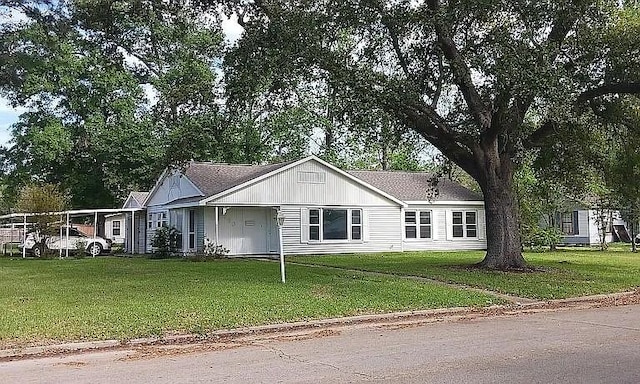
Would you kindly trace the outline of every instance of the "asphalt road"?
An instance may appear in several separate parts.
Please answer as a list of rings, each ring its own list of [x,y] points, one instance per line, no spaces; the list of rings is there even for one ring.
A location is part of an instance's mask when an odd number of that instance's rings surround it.
[[[640,304],[619,307],[551,312],[441,322],[408,326],[359,326],[266,338],[247,339],[236,344],[208,344],[166,349],[157,347],[134,350],[102,352],[0,363],[0,383],[336,383],[359,382],[406,383],[640,383]]]

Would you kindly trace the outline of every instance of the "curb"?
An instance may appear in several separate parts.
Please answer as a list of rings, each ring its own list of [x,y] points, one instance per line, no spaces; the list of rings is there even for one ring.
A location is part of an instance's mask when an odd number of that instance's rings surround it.
[[[38,358],[98,351],[121,350],[139,347],[163,345],[167,346],[199,343],[233,341],[244,337],[274,335],[289,332],[356,326],[361,325],[417,324],[496,316],[501,316],[575,309],[585,309],[599,307],[616,306],[640,303],[640,290],[626,292],[573,298],[483,307],[459,307],[364,315],[264,325],[232,329],[217,330],[204,335],[191,334],[173,335],[125,340],[111,340],[75,342],[51,345],[12,348],[0,350],[0,362],[12,361],[21,359]]]

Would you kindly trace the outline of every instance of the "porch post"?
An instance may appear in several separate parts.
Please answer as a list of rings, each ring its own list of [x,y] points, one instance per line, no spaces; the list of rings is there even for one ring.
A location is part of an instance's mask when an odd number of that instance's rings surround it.
[[[23,216],[23,242],[22,257],[25,258],[26,258],[26,242],[27,232],[26,234],[27,226],[27,217],[25,213]]]
[[[69,239],[70,219],[70,215],[67,211],[66,218],[66,237],[65,241],[66,247],[65,256],[68,257],[69,255]]]
[[[62,223],[63,217],[61,214],[60,219],[59,238],[59,258],[62,259],[62,255],[63,233],[63,229]]]
[[[94,223],[93,238],[94,243],[97,235],[97,228],[98,212],[96,211],[94,215]],[[95,254],[91,255],[95,258]]]
[[[131,221],[131,239],[130,237],[131,253],[132,255],[135,254],[135,211],[132,210],[131,212],[132,216]]]
[[[220,245],[219,240],[219,207],[217,206],[215,206],[215,238],[216,246],[218,246]]]
[[[276,218],[278,227],[279,241],[280,264],[281,278],[282,283],[286,283],[285,274],[284,254],[283,249],[283,239],[282,228],[285,220],[286,219],[279,208]]]

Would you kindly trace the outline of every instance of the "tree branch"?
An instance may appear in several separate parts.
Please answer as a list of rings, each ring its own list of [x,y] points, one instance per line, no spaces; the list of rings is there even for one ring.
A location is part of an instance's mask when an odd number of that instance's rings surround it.
[[[382,23],[386,28],[389,33],[389,38],[392,44],[395,53],[398,59],[400,65],[406,77],[410,78],[411,76],[408,63],[405,56],[402,51],[400,46],[398,32],[396,27],[396,23],[386,14],[382,5],[376,0],[371,1],[372,5],[380,14]]]
[[[597,97],[609,94],[640,94],[640,82],[621,82],[623,83],[608,84],[587,90],[578,96],[577,101],[578,104],[582,104],[588,101]]]
[[[434,25],[439,46],[445,57],[450,63],[454,76],[456,85],[459,87],[475,121],[483,131],[489,128],[491,123],[491,117],[490,112],[481,97],[473,83],[470,69],[465,62],[454,41],[449,30],[440,19],[438,15],[440,11],[440,4],[439,0],[428,0],[427,5],[434,15]]]

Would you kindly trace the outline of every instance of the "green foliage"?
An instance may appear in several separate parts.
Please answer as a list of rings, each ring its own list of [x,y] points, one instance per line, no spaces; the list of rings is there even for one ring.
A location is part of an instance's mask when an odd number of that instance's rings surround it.
[[[53,213],[64,211],[68,206],[68,197],[60,190],[59,186],[52,184],[33,184],[24,187],[20,192],[17,203],[16,208],[19,212],[36,214],[27,218],[31,226],[34,238],[36,243],[35,247],[38,247],[39,257],[44,258],[52,258],[54,253],[49,251],[46,245],[47,239],[58,232],[58,228],[52,225],[56,221],[60,220],[60,216]]]
[[[150,257],[160,259],[179,257],[178,251],[179,251],[181,244],[179,243],[180,233],[175,227],[168,228],[163,226],[155,230],[151,243],[153,251]]]

